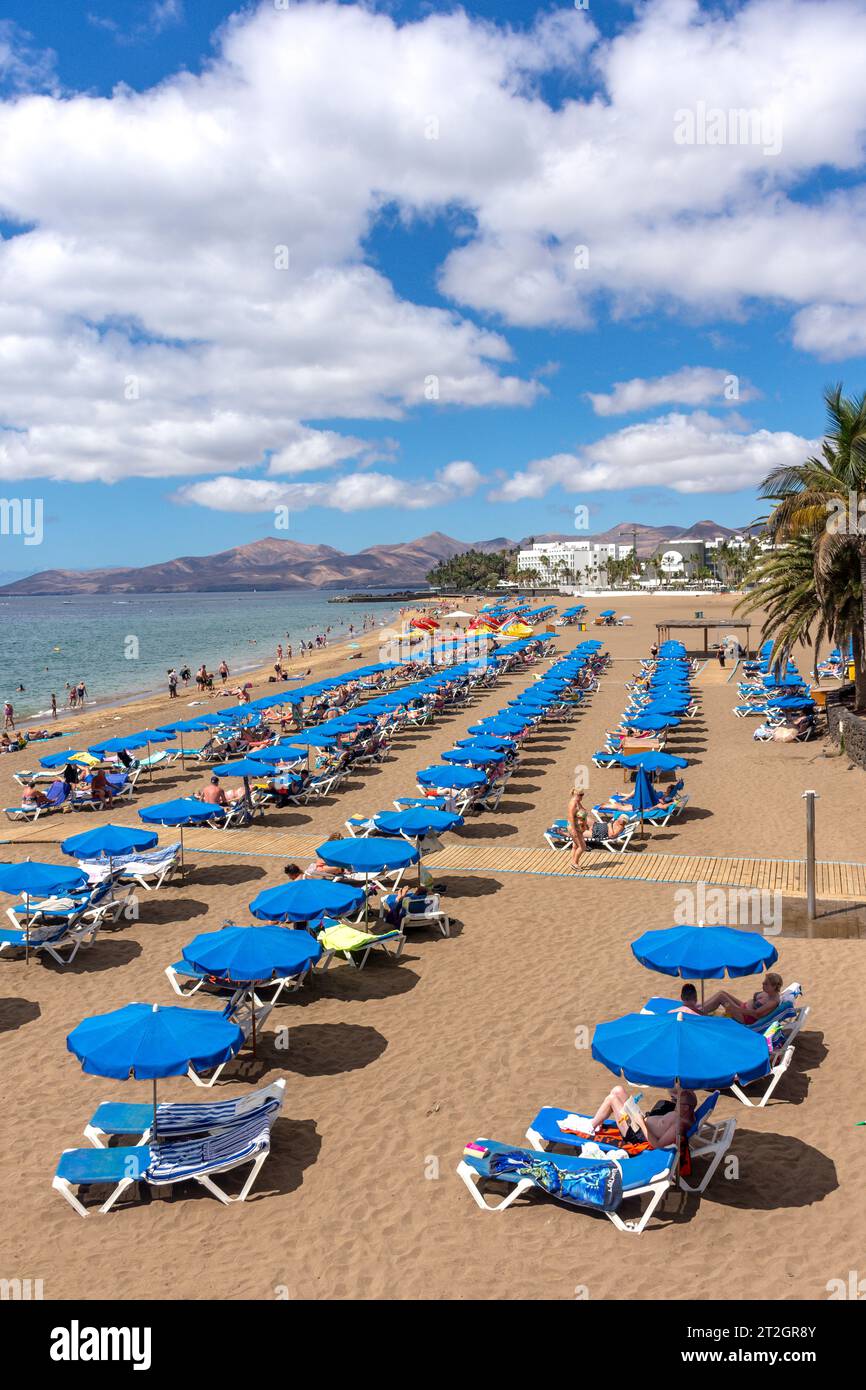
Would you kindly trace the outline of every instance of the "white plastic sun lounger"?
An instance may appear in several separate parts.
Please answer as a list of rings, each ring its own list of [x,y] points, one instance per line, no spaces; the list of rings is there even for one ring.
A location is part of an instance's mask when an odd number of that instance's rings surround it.
[[[195,1139],[179,1139],[151,1146],[68,1149],[61,1156],[52,1185],[83,1218],[90,1214],[73,1189],[113,1184],[111,1194],[99,1208],[100,1213],[106,1214],[133,1183],[146,1182],[151,1186],[162,1187],[185,1181],[196,1181],[224,1204],[245,1200],[269,1152],[272,1117],[255,1117],[247,1123],[231,1126],[215,1134]],[[237,1197],[231,1197],[212,1180],[215,1174],[227,1172],[247,1164],[252,1165],[246,1180]]]
[[[766,1106],[783,1076],[793,1061],[796,1039],[810,1013],[810,1006],[804,1005],[797,1010],[791,1021],[791,1027],[784,1032],[780,1046],[770,1056],[769,1083],[758,1101],[750,1098],[738,1083],[733,1084],[730,1089],[743,1104],[752,1108],[762,1108]],[[759,1025],[766,1027],[766,1020],[761,1019],[758,1024],[752,1026],[752,1031],[761,1031]],[[766,1077],[760,1077],[758,1081],[766,1080]]]
[[[705,1161],[707,1165],[699,1182],[692,1183],[680,1174],[679,1184],[682,1189],[694,1193],[703,1193],[730,1147],[736,1128],[736,1120],[714,1121],[711,1117],[721,1093],[714,1091],[695,1111],[694,1122],[686,1134],[692,1159]],[[558,1122],[568,1117],[585,1120],[588,1131],[591,1123],[591,1116],[574,1116],[573,1112],[545,1106],[538,1113],[526,1131],[526,1138],[537,1152],[546,1152],[551,1143],[577,1147],[584,1142],[579,1136],[561,1131]]]
[[[235,1098],[219,1101],[167,1102],[157,1106],[157,1124],[160,1141],[215,1133],[239,1124],[245,1124],[259,1118],[272,1124],[283,1103],[286,1081],[282,1078],[270,1084]],[[103,1148],[111,1138],[138,1136],[138,1143],[147,1142],[151,1135],[153,1122],[153,1106],[143,1103],[102,1102],[97,1108],[83,1133],[95,1147]]]
[[[648,1196],[650,1200],[638,1219],[623,1220],[617,1209],[603,1212],[620,1231],[638,1234],[642,1232],[662,1199],[672,1185],[672,1171],[675,1157],[674,1150],[651,1151],[620,1159],[623,1200]],[[465,1153],[456,1170],[479,1209],[488,1212],[502,1212],[512,1205],[519,1197],[532,1190],[544,1191],[538,1183],[530,1177],[517,1178],[488,1173],[490,1152],[521,1153],[519,1146],[504,1145],[480,1138],[476,1145],[488,1151],[488,1156],[476,1159],[467,1158]],[[495,1205],[487,1204],[479,1185],[486,1179],[513,1184],[511,1191]],[[585,1162],[572,1156],[555,1155],[555,1161],[567,1173],[574,1165],[585,1167]],[[524,1150],[529,1164],[536,1150]],[[555,1198],[576,1209],[581,1208],[561,1197]]]

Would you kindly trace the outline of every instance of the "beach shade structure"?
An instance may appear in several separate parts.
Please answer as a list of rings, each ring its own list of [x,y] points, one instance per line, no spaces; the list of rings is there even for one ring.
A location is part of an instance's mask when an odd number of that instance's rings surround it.
[[[247,757],[221,764],[214,768],[214,774],[223,777],[242,777],[244,785],[244,794],[246,801],[250,801],[251,796],[249,778],[273,778],[273,770],[268,764],[251,757]]]
[[[440,787],[452,790],[463,790],[485,785],[486,779],[482,773],[460,766],[432,765],[416,773],[416,780],[422,786]]]
[[[734,1082],[747,1083],[767,1074],[769,1067],[769,1054],[765,1038],[732,1019],[678,1011],[657,1015],[630,1014],[595,1027],[591,1050],[593,1058],[630,1082],[668,1088],[678,1084],[691,1089],[713,1090],[728,1087]]]
[[[72,836],[61,842],[60,848],[63,853],[79,859],[92,859],[107,860],[111,873],[115,856],[144,851],[154,848],[158,842],[158,833],[143,828],[122,826],[105,823],[85,832]]]
[[[157,1082],[161,1077],[185,1075],[190,1067],[197,1071],[207,1071],[229,1060],[238,1052],[244,1041],[243,1030],[220,1012],[174,1006],[165,1007],[144,1003],[132,1003],[124,1007],[85,1019],[67,1036],[67,1049],[80,1061],[86,1073],[122,1080],[129,1078],[151,1080],[153,1084],[154,1140],[157,1128]]]
[[[367,838],[348,838],[329,841],[318,847],[317,854],[327,864],[352,873],[363,875],[365,892],[364,905],[365,925],[369,915],[369,903],[367,894],[370,878],[378,873],[395,871],[417,862],[419,858],[419,851],[404,838],[371,837]]]
[[[489,717],[469,727],[469,734],[501,734],[507,737],[516,737],[523,733],[527,726],[527,720],[510,713]]]
[[[313,922],[325,915],[340,917],[357,910],[363,903],[365,894],[362,888],[321,879],[298,880],[262,891],[250,902],[249,909],[253,916],[268,921],[290,921],[304,923]]]
[[[146,746],[147,740],[140,734],[131,734],[126,736],[119,736],[90,746],[88,750],[94,757],[101,758],[106,754],[132,751]]]
[[[418,887],[421,883],[421,857],[422,842],[427,836],[434,835],[457,829],[465,823],[462,816],[433,807],[415,807],[399,811],[385,812],[375,815],[374,822],[377,831],[400,835],[413,842],[419,854],[418,865]]]
[[[489,748],[464,746],[449,749],[442,752],[441,757],[446,761],[461,765],[468,765],[482,767],[502,762],[504,753]]]
[[[643,768],[647,773],[670,771],[688,766],[687,759],[658,750],[647,750],[635,754],[619,755],[616,760],[620,766],[631,769]]]
[[[281,763],[295,763],[306,760],[308,756],[308,750],[293,744],[278,744],[258,750],[255,755],[255,761],[269,765]],[[269,766],[268,775],[272,775],[272,768]]]
[[[767,1074],[771,1068],[766,1038],[732,1019],[678,1011],[660,1014],[631,1014],[597,1026],[592,1039],[591,1056],[615,1074],[633,1083],[665,1088],[684,1087],[695,1090],[717,1090],[736,1084],[743,1085]],[[678,1173],[681,1149],[678,1144],[673,1172]]]
[[[601,617],[611,617],[615,616],[616,610],[603,610],[599,613]]]
[[[472,738],[457,739],[457,748],[485,748],[507,753],[515,751],[517,746],[514,738],[504,735],[490,734],[486,732],[475,734]]]
[[[181,721],[163,726],[158,726],[157,732],[168,734],[179,739],[181,764],[185,767],[185,750],[183,736],[185,732],[207,732],[212,726],[201,717]]]
[[[39,760],[40,766],[48,770],[58,767],[62,767],[70,763],[85,766],[93,766],[100,760],[87,750],[79,749],[67,749],[47,755]]]
[[[778,958],[778,950],[761,933],[737,929],[727,926],[683,925],[645,932],[631,944],[631,949],[637,960],[651,970],[689,980],[700,979],[703,1003],[704,979],[754,975],[775,963]]]
[[[210,803],[206,803],[195,798],[178,798],[167,802],[145,808],[138,812],[140,819],[146,823],[170,826],[178,828],[180,837],[180,870],[184,873],[184,842],[183,835],[184,827],[205,822],[213,818],[219,808]]]
[[[321,957],[322,949],[317,940],[303,932],[288,932],[278,926],[244,926],[226,924],[222,929],[197,935],[182,951],[183,958],[195,968],[228,984],[249,987],[296,975],[307,969]],[[251,1043],[254,1056],[256,1052],[256,1008],[253,1000]]]
[[[636,773],[631,799],[632,807],[632,814],[637,813],[640,817],[641,838],[643,836],[644,812],[653,808],[658,802],[659,798],[654,789],[646,771],[643,767],[639,767]]]
[[[0,864],[0,892],[25,898],[25,962],[29,962],[30,898],[79,890],[87,886],[89,876],[81,870],[35,861],[27,860],[20,863]]]
[[[636,717],[624,715],[623,722],[627,727],[648,731],[658,731],[671,726],[677,726],[680,721],[676,717],[669,715],[644,715]]]

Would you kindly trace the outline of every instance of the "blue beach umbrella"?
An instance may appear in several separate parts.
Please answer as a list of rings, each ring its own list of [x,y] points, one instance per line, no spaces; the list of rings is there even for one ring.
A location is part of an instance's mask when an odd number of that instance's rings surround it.
[[[737,1083],[744,1084],[768,1073],[769,1055],[764,1035],[751,1031],[732,1019],[678,1012],[658,1015],[631,1014],[596,1027],[592,1043],[592,1056],[615,1074],[631,1082],[670,1088],[677,1084],[692,1089],[715,1090]]]
[[[469,727],[469,734],[501,734],[508,737],[521,735],[527,726],[527,721],[518,717],[502,716],[493,716]]]
[[[457,739],[457,746],[463,748],[470,747],[485,748],[507,752],[512,752],[516,750],[516,741],[508,736],[485,733],[479,733],[470,738]]]
[[[159,824],[179,828],[181,850],[180,859],[181,872],[184,872],[184,827],[192,824],[203,823],[213,818],[219,808],[194,798],[179,798],[142,809],[138,812],[140,820],[150,824]]]
[[[190,1067],[197,1071],[206,1071],[232,1058],[244,1043],[242,1029],[219,1012],[173,1006],[165,1007],[143,1003],[132,1003],[122,1008],[85,1019],[67,1036],[67,1049],[80,1060],[86,1073],[122,1080],[129,1078],[153,1080],[154,1135],[157,1127],[157,1079],[167,1076],[185,1075]]]
[[[616,610],[601,610],[600,616],[604,617],[608,617],[615,616]]]
[[[86,887],[88,880],[87,874],[80,870],[27,859],[20,863],[0,864],[0,891],[17,896],[23,896],[25,901],[25,960],[29,965],[30,898],[34,896],[46,896],[57,893],[74,891]]]
[[[320,943],[304,932],[288,932],[281,927],[227,925],[220,930],[198,935],[182,950],[183,958],[198,969],[232,984],[251,986],[298,974],[312,965],[322,954]],[[253,999],[251,1043],[253,1055],[256,1055],[256,1007]]]
[[[647,773],[663,771],[669,771],[687,766],[687,760],[679,756],[656,750],[647,750],[646,752],[617,756],[617,762],[622,766],[628,768],[643,768]]]
[[[484,785],[486,779],[482,773],[458,766],[448,766],[432,765],[416,773],[416,781],[423,786],[436,786],[452,789],[470,788]]]
[[[277,744],[272,746],[258,750],[255,756],[256,761],[267,764],[288,763],[294,763],[307,760],[309,750],[292,745]]]
[[[87,755],[86,750],[78,749],[68,749],[56,752],[39,759],[40,766],[48,770],[58,767],[64,766],[68,763],[78,764],[82,760],[86,761]]]
[[[262,983],[297,974],[321,957],[321,947],[308,933],[287,931],[280,926],[228,925],[217,931],[198,934],[182,951],[183,958],[202,971],[222,978],[228,983],[243,985]]]
[[[400,811],[379,813],[374,819],[375,828],[379,831],[383,830],[389,834],[400,834],[413,841],[419,854],[418,865],[418,887],[421,883],[421,845],[424,837],[456,829],[464,824],[464,817],[432,806],[408,808]]]
[[[643,812],[650,809],[657,804],[659,799],[644,768],[640,767],[637,771],[632,794],[632,810],[640,814],[641,836],[643,836]]]
[[[120,826],[107,823],[68,838],[60,844],[61,851],[70,856],[84,859],[93,858],[108,860],[110,873],[113,867],[113,858],[119,855],[151,849],[159,842],[157,833],[143,828]]]
[[[377,873],[402,869],[419,860],[419,851],[404,839],[371,837],[367,839],[339,839],[326,842],[317,849],[318,855],[325,863],[352,872],[363,874],[366,891],[371,877]],[[365,890],[364,908],[366,925],[369,915],[369,901]]]
[[[299,880],[265,890],[257,895],[249,905],[250,912],[258,918],[270,921],[283,921],[310,922],[324,915],[343,916],[358,909],[364,901],[364,891],[359,887],[322,880]]]
[[[138,749],[146,746],[147,740],[143,736],[136,734],[131,734],[127,736],[120,736],[89,746],[88,750],[92,756],[100,757],[107,753],[114,753]]]
[[[500,752],[485,747],[470,747],[466,746],[445,750],[440,754],[444,761],[460,764],[472,765],[481,767],[501,762],[504,755]]]
[[[656,731],[664,729],[670,726],[677,726],[680,722],[676,717],[667,715],[650,715],[646,716],[625,716],[623,721],[627,727],[650,731]]]
[[[760,933],[740,930],[726,926],[702,926],[684,925],[645,932],[633,942],[631,948],[637,960],[648,968],[667,975],[701,980],[703,997],[703,981],[708,978],[739,977],[756,974],[778,960],[778,950]]]
[[[267,764],[252,757],[240,758],[214,767],[214,774],[224,777],[238,776],[243,778],[246,785],[250,777],[272,777],[272,770]]]

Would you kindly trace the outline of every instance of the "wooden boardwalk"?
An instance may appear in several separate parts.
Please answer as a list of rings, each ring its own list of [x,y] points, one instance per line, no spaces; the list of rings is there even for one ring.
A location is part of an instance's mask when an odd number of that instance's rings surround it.
[[[432,870],[498,875],[520,874],[687,884],[705,883],[710,885],[781,892],[784,896],[805,897],[805,865],[803,860],[762,859],[740,856],[680,855],[654,852],[649,844],[615,855],[600,850],[587,852],[578,875],[572,873],[568,853],[543,848],[504,847],[498,842],[453,840],[424,860]],[[192,857],[203,853],[233,856],[307,860],[313,857],[322,836],[256,826],[243,830],[225,832],[192,828],[185,832],[185,846]],[[819,861],[816,867],[816,889],[819,899],[866,902],[866,863]],[[35,851],[39,844],[53,845],[87,825],[82,818],[60,817],[22,826],[10,824],[3,839]],[[174,838],[173,832],[164,832],[160,839]]]

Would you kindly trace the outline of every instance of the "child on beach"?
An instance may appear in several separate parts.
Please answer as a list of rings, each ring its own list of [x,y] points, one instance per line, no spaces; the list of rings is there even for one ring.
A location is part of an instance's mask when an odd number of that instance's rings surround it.
[[[6,700],[4,707],[4,729],[15,729],[13,706],[10,701]]]

